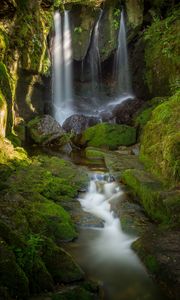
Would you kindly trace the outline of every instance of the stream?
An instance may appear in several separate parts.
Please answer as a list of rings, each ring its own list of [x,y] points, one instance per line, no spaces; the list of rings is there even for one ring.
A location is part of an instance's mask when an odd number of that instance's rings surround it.
[[[101,225],[89,226],[80,226],[78,239],[71,245],[69,251],[85,272],[87,278],[99,283],[102,288],[102,299],[109,300],[158,300],[165,299],[161,294],[158,289],[149,277],[145,268],[137,256],[131,248],[131,245],[138,237],[123,232],[120,220],[111,209],[111,204],[115,201],[120,201],[124,194],[122,189],[106,171],[91,171],[89,187],[86,193],[81,193],[78,200],[83,210],[101,220]]]

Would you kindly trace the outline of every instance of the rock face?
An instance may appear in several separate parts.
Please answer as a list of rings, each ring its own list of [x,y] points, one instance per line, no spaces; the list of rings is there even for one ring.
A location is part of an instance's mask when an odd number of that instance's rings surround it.
[[[61,139],[64,135],[64,131],[58,122],[48,115],[46,115],[42,117],[38,117],[32,120],[28,123],[28,127],[30,134],[31,137],[35,143],[40,144],[44,144],[42,145],[48,144],[54,141],[54,140]]]
[[[72,35],[73,55],[74,60],[80,61],[84,59],[87,53],[90,44],[91,38],[91,36],[98,13],[99,10],[89,7],[83,6],[74,6],[72,10],[72,19],[74,26],[72,31]]]
[[[82,135],[81,144],[85,146],[100,147],[108,149],[114,150],[118,148],[118,146],[123,145],[127,146],[130,145],[135,144],[136,140],[136,129],[132,127],[126,125],[122,125],[103,123],[101,123],[87,129]]]
[[[91,116],[87,116],[75,114],[66,119],[62,126],[65,131],[68,132],[72,132],[76,134],[80,134],[88,128],[97,124],[98,123],[100,123],[100,119],[97,117]]]

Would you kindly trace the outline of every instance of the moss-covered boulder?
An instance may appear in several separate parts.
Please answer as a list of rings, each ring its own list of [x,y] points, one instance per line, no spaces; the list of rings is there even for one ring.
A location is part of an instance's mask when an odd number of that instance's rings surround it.
[[[180,108],[180,94],[176,92],[176,94],[163,103],[156,107],[153,111],[150,119],[144,128],[143,133],[141,138],[141,142],[140,157],[148,169],[172,185],[178,183],[180,179],[180,173],[179,175],[180,165],[180,132],[179,134],[180,126],[179,120]]]
[[[41,145],[44,144],[44,145],[50,143],[54,140],[60,139],[64,134],[64,132],[59,123],[50,116],[48,115],[46,115],[42,117],[37,117],[29,122],[27,126],[28,126],[29,132],[31,137],[34,142]]]
[[[153,220],[158,221],[164,224],[172,225],[176,225],[180,223],[180,194],[178,190],[168,190],[164,187],[162,183],[158,181],[149,174],[142,170],[130,169],[123,172],[122,177],[123,181],[130,187],[134,195],[138,196],[139,201],[143,206],[146,212]]]
[[[101,149],[92,147],[87,147],[85,150],[85,156],[90,159],[104,159],[104,153]]]
[[[31,229],[34,233],[40,233],[44,235],[49,236],[53,239],[58,243],[62,241],[68,241],[74,239],[77,235],[74,225],[68,212],[63,209],[60,205],[56,204],[52,201],[44,199],[44,202],[34,202],[29,206],[27,206],[27,210],[25,211],[26,217],[30,225]]]
[[[134,144],[136,141],[136,129],[132,127],[126,125],[122,125],[103,123],[101,123],[89,128],[84,132],[82,136],[81,143],[83,145],[111,149],[111,150],[116,149],[121,145],[125,145],[126,146]]]

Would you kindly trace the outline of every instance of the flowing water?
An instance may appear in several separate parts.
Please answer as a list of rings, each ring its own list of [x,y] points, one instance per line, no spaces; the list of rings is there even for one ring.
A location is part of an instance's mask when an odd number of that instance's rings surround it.
[[[122,101],[127,99],[128,98],[133,98],[132,88],[131,83],[129,68],[128,57],[127,44],[126,29],[124,12],[122,9],[120,17],[120,25],[118,37],[118,48],[115,56],[114,67],[114,78],[117,83],[116,91],[117,95],[117,98],[116,103],[122,102]]]
[[[87,278],[98,282],[102,285],[103,295],[104,293],[103,299],[110,300],[164,300],[148,276],[144,267],[136,255],[131,248],[131,244],[137,237],[125,234],[122,230],[120,220],[111,209],[111,204],[115,201],[121,201],[124,192],[122,191],[121,187],[116,184],[108,174],[101,172],[93,172],[91,175],[91,179],[88,191],[80,196],[79,200],[83,210],[99,218],[103,221],[103,227],[89,227],[85,226],[80,228],[79,237],[70,250],[72,254],[85,271]]]
[[[91,74],[92,92],[92,96],[95,102],[97,101],[100,95],[100,91],[102,78],[101,63],[100,59],[99,46],[99,26],[100,22],[103,12],[101,9],[99,17],[97,21],[93,31],[91,47],[90,52],[90,62]]]
[[[62,124],[64,120],[68,117],[73,114],[72,104],[73,100],[73,93],[72,70],[72,52],[71,31],[69,17],[69,12],[65,11],[63,16],[57,11],[54,16],[54,20],[55,34],[53,49],[53,96],[54,116],[57,121]]]

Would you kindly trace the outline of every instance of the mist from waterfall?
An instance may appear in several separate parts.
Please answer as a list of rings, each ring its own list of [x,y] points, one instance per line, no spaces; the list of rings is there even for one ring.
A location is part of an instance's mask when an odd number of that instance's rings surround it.
[[[100,22],[103,12],[103,10],[101,10],[99,16],[99,17],[94,28],[92,36],[92,40],[90,52],[90,67],[91,73],[92,91],[92,96],[96,101],[96,98],[99,98],[99,94],[101,87],[102,76],[101,65],[99,49],[99,26]]]
[[[53,46],[53,78],[52,82],[54,115],[55,119],[61,124],[62,124],[64,120],[68,117],[73,114],[72,104],[73,98],[73,93],[72,70],[72,52],[71,35],[71,31],[69,17],[69,12],[65,11],[63,17],[58,10],[54,16],[54,20],[55,36]]]
[[[118,37],[118,48],[115,56],[114,67],[114,78],[117,83],[116,91],[117,97],[118,98],[116,102],[121,102],[127,99],[132,98],[133,98],[132,87],[131,83],[129,67],[128,58],[127,44],[126,29],[124,12],[122,9],[120,17],[120,25]]]

